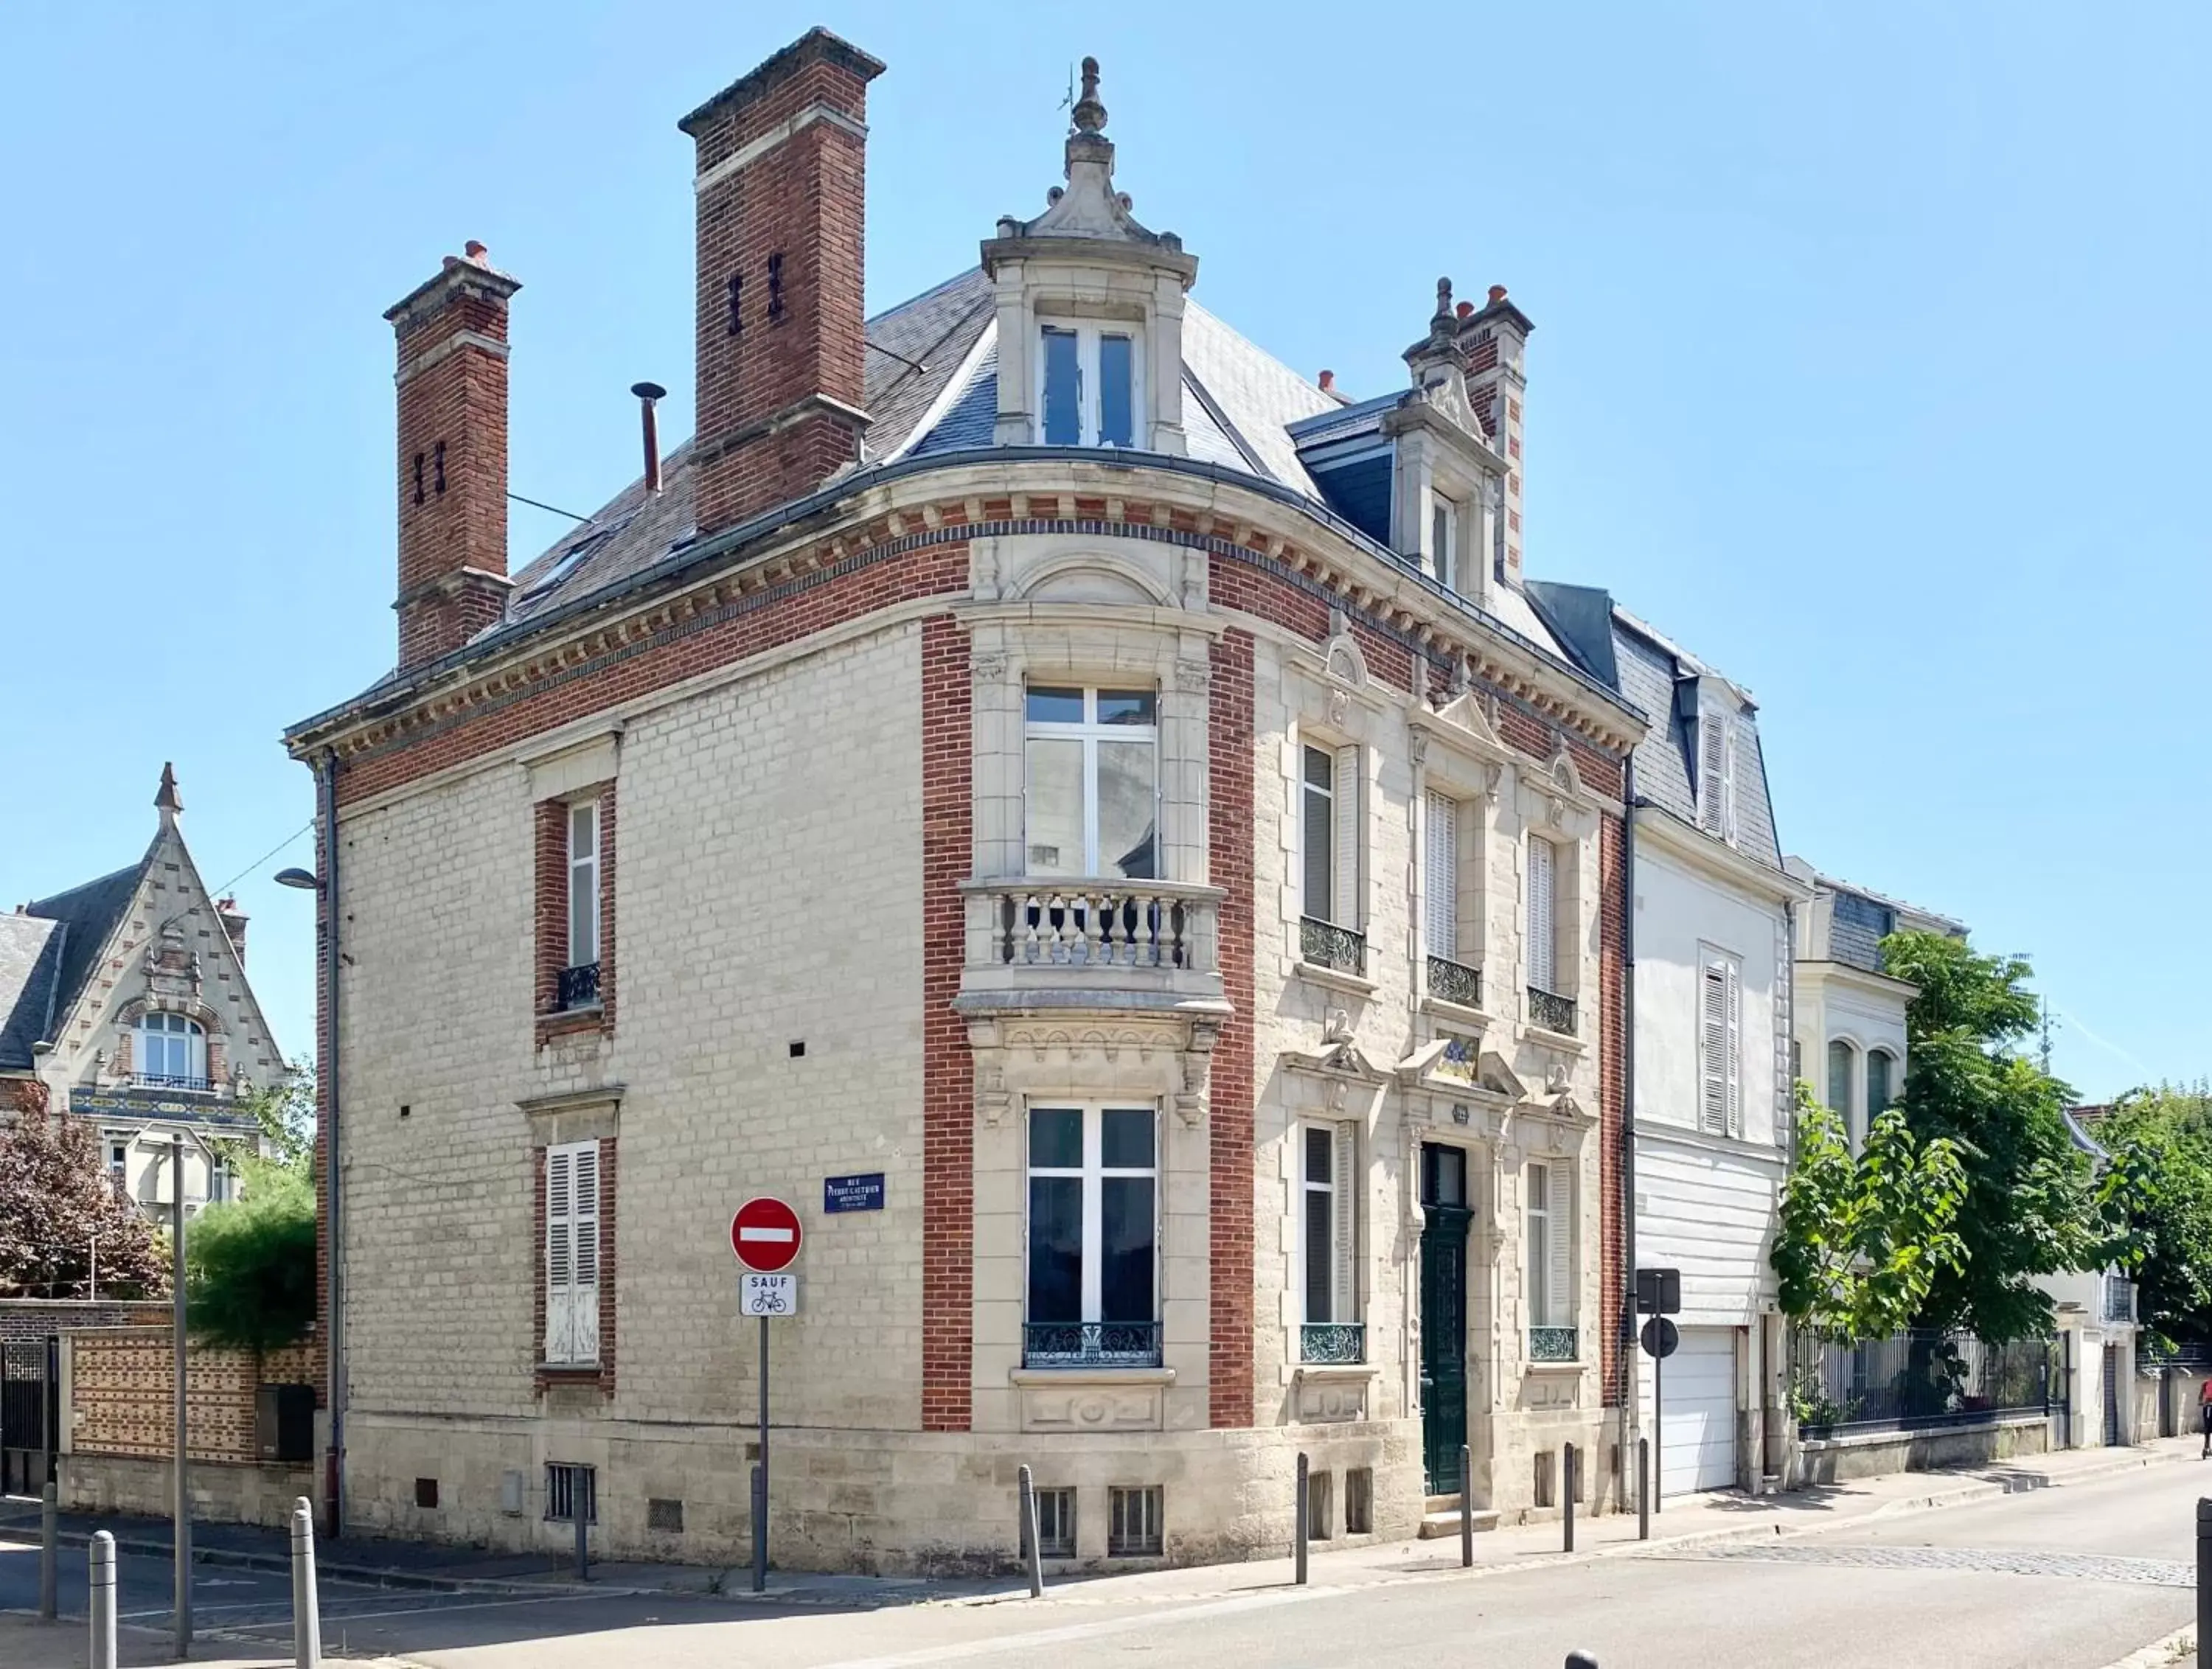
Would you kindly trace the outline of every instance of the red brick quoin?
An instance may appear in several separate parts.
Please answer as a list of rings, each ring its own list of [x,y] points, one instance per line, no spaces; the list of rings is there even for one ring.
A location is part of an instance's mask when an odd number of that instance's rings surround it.
[[[1214,1427],[1249,1427],[1255,1421],[1254,1216],[1254,640],[1249,631],[1231,630],[1212,646],[1209,690],[1210,783],[1208,839],[1210,879],[1227,892],[1219,909],[1219,956],[1225,998],[1234,1011],[1215,1046],[1211,1074],[1208,1116],[1210,1302],[1209,1422]]]

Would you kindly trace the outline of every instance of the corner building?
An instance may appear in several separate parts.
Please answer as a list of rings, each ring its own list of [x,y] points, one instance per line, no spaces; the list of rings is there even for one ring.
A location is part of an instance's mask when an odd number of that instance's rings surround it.
[[[1034,1467],[1053,1560],[1200,1562],[1279,1551],[1291,1535],[1294,1456],[1310,1455],[1317,1537],[1403,1536],[1458,1497],[1464,1443],[1476,1509],[1510,1517],[1558,1510],[1571,1442],[1587,1506],[1617,1500],[1623,1386],[1620,1145],[1623,762],[1644,719],[1564,652],[1522,595],[1520,482],[1526,318],[1504,293],[1456,306],[1443,285],[1400,390],[1360,403],[1285,368],[1196,305],[1194,256],[1132,217],[1091,64],[1045,211],[999,221],[972,270],[869,321],[861,306],[867,55],[816,30],[696,111],[699,430],[569,537],[513,575],[505,556],[507,323],[517,284],[474,245],[398,304],[398,670],[288,735],[336,810],[325,828],[325,1047],[335,1045],[339,1315],[327,1396],[343,1521],[377,1531],[558,1546],[580,1506],[608,1554],[733,1562],[749,1542],[757,1333],[738,1314],[728,1218],[752,1194],[791,1199],[806,1223],[799,1315],[772,1324],[772,1553],[783,1566],[903,1570],[988,1568],[1016,1555],[1015,1467]],[[878,1209],[825,1211],[828,1179],[879,1175]]]

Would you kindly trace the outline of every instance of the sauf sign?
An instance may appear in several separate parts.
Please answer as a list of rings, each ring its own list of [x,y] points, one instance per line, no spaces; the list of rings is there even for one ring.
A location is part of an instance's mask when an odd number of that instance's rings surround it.
[[[758,1460],[751,1477],[753,1592],[764,1591],[768,1563],[767,1521],[769,1441],[769,1319],[798,1314],[798,1277],[793,1268],[803,1242],[804,1231],[796,1211],[786,1201],[770,1197],[754,1197],[740,1205],[731,1221],[730,1244],[740,1267],[740,1314],[759,1318],[758,1417]]]

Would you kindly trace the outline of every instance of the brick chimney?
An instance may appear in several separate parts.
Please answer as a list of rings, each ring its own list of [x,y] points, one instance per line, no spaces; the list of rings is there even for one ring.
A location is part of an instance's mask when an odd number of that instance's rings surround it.
[[[510,583],[507,577],[509,301],[520,282],[490,266],[483,245],[470,242],[463,257],[446,257],[441,270],[385,313],[397,334],[398,667],[404,672],[459,647],[501,616]]]
[[[218,919],[240,964],[244,963],[248,918],[239,908],[235,895],[227,895],[216,901],[215,907]]]
[[[692,457],[696,526],[708,535],[812,491],[839,468],[859,460],[865,427],[863,310],[866,88],[884,64],[818,27],[685,117],[678,126],[696,143],[696,427]]]
[[[1492,285],[1486,305],[1460,319],[1460,343],[1471,361],[1466,381],[1468,396],[1492,446],[1505,458],[1508,467],[1503,488],[1503,513],[1498,519],[1496,575],[1517,588],[1522,582],[1522,447],[1526,343],[1534,324],[1508,298],[1504,285]]]

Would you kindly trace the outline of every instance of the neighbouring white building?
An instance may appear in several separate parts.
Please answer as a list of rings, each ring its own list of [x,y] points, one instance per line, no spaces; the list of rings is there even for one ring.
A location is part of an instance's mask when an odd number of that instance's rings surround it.
[[[1661,1374],[1638,1351],[1639,1422],[1656,1435],[1654,1464],[1662,1496],[1735,1485],[1754,1490],[1779,1470],[1779,1422],[1769,1418],[1785,1344],[1769,1255],[1791,1144],[1793,914],[1813,894],[1783,868],[1753,700],[1744,689],[1595,590],[1533,582],[1530,591],[1554,629],[1650,721],[1632,754],[1630,1120],[1632,1264],[1637,1267],[1680,1271],[1680,1347]]]

